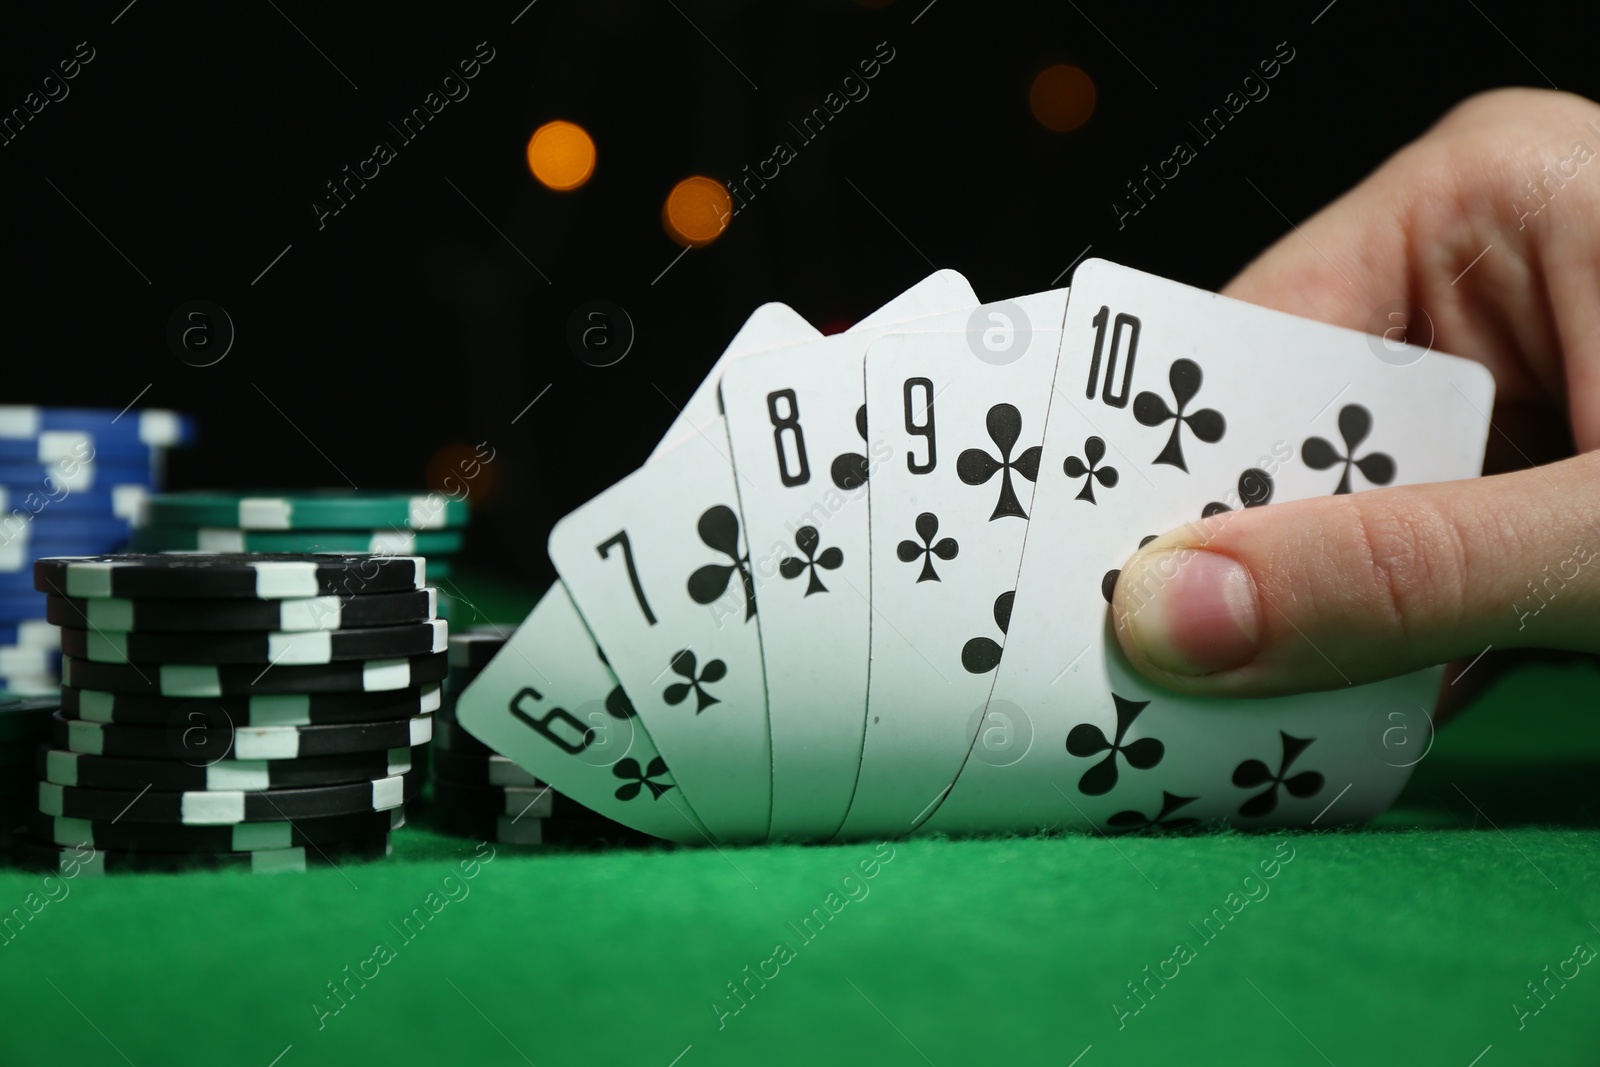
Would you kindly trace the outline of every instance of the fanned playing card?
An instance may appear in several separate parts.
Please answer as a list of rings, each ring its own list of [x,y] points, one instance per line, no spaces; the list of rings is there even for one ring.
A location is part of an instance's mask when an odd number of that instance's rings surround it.
[[[829,838],[844,819],[855,787],[866,708],[869,625],[867,480],[872,459],[867,456],[863,363],[868,346],[884,331],[908,328],[960,329],[968,311],[935,315],[950,308],[970,309],[977,302],[970,286],[954,271],[941,271],[922,281],[849,332],[797,346],[752,355],[730,364],[721,381],[721,396],[756,585],[773,757],[772,837]]]
[[[668,840],[705,841],[707,832],[602,655],[563,583],[558,579],[508,641],[506,647],[458,698],[457,717],[472,733],[560,792],[621,823]],[[821,336],[785,304],[769,303],[756,309],[720,357],[711,376],[696,390],[653,455],[695,434],[691,420],[715,417],[717,375],[722,367],[752,353]]]
[[[1111,829],[1222,819],[1242,825],[1324,825],[1372,817],[1394,800],[1410,766],[1380,740],[1395,712],[1414,722],[1432,707],[1439,670],[1358,687],[1264,700],[1204,700],[1171,693],[1145,680],[1125,662],[1109,625],[1107,604],[1120,567],[1145,538],[1206,517],[1215,524],[1237,509],[1373,487],[1468,478],[1480,472],[1493,396],[1493,379],[1480,364],[1437,353],[1379,360],[1365,335],[1232,300],[1101,261],[1088,261],[1076,273],[1007,641],[984,718],[1007,743],[992,747],[980,733],[954,786],[923,829],[974,833],[1054,826]]]
[[[1013,591],[1033,494],[1067,291],[1058,290],[976,308],[958,332],[892,334],[874,343],[866,358],[867,430],[873,453],[882,457],[869,482],[872,613],[867,718],[857,786],[841,837],[907,834],[948,790],[979,726],[992,674],[1006,645]]]

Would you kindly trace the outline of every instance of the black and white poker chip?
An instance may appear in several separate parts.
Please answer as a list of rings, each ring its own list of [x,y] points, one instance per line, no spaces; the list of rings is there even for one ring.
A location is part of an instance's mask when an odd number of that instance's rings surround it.
[[[261,851],[305,846],[316,847],[377,837],[407,824],[403,807],[381,811],[273,822],[242,823],[222,826],[186,826],[181,824],[147,823],[54,817],[33,810],[26,819],[27,831],[37,839],[63,845],[83,844],[93,848],[169,852],[202,852]]]
[[[127,725],[178,727],[185,729],[222,730],[237,727],[306,726],[406,719],[438,712],[442,701],[440,684],[435,684],[388,691],[187,698],[60,688],[60,709],[66,718]]]
[[[434,750],[484,757],[498,754],[493,749],[470,734],[453,719],[443,715],[442,709],[440,714],[435,716],[434,731],[435,742]]]
[[[505,756],[462,753],[436,746],[431,760],[436,781],[467,786],[506,786],[538,789],[546,785],[534,775]]]
[[[54,625],[106,631],[158,632],[278,631],[293,632],[352,629],[424,622],[437,615],[437,591],[431,587],[419,590],[351,596],[332,595],[271,600],[245,599],[144,599],[48,596],[45,617]]]
[[[395,690],[442,681],[448,669],[446,653],[432,653],[408,658],[339,661],[334,663],[279,666],[247,664],[170,664],[100,663],[69,656],[62,656],[62,683],[76,688],[173,697],[207,697],[277,693],[374,692]]]
[[[122,851],[97,849],[79,844],[65,845],[41,840],[27,834],[13,838],[13,853],[20,866],[41,870],[57,871],[74,876],[124,872],[169,872],[200,869],[237,869],[259,874],[301,872],[313,866],[339,864],[387,856],[393,851],[387,833],[377,837],[321,847],[296,847],[258,851],[224,852],[182,852]]]
[[[46,816],[138,823],[179,823],[187,825],[224,825],[253,822],[276,822],[395,809],[417,795],[421,776],[414,773],[357,783],[259,792],[227,791],[199,791],[171,792],[89,789],[44,782],[38,783],[38,809]]]
[[[66,718],[58,713],[52,720],[52,746],[70,752],[127,759],[172,760],[202,765],[220,760],[286,760],[414,747],[432,739],[433,716],[419,716],[413,719],[324,725],[255,727],[235,726],[214,731],[185,726],[162,727],[109,724]]]
[[[61,628],[60,645],[62,652],[86,661],[117,664],[196,664],[203,665],[256,664],[276,667],[325,664],[342,661],[388,659],[446,652],[448,625],[442,618],[415,624],[325,631],[231,632],[137,632],[96,629]]]
[[[476,628],[451,634],[449,638],[449,660],[453,671],[462,668],[476,672],[481,670],[505,645],[510,636],[509,631],[497,628]]]
[[[413,768],[413,750],[409,748],[282,760],[243,760],[225,759],[199,765],[168,759],[146,759],[99,756],[43,747],[36,750],[35,770],[42,780],[65,786],[123,790],[260,792],[273,789],[298,788],[364,781],[410,773]]]
[[[43,558],[34,564],[34,589],[64,597],[240,598],[279,599],[334,595],[350,596],[424,589],[426,564],[422,557],[366,554],[304,553],[236,553],[130,554]]]
[[[530,787],[504,786],[470,786],[440,780],[435,782],[434,799],[438,806],[485,814],[498,814],[520,819],[559,816],[594,816],[594,812],[546,786]]]

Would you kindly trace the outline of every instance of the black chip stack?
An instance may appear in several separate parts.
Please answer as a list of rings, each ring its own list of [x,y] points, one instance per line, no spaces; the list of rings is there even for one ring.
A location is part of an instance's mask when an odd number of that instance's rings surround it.
[[[436,822],[446,832],[509,844],[534,845],[639,842],[651,840],[557,792],[511,760],[463,730],[454,714],[455,700],[506,643],[508,631],[490,627],[450,635],[449,642],[449,668],[432,749],[434,812]]]
[[[228,867],[264,873],[384,855],[421,781],[421,747],[430,740],[447,665],[446,632],[420,558],[369,554],[117,555],[40,560],[33,575],[65,650],[59,712],[42,711],[46,741],[30,753],[37,779],[35,805],[14,845],[18,860],[42,867],[99,871]],[[23,734],[37,740],[41,712],[34,711]]]
[[[19,827],[35,803],[34,749],[49,738],[52,715],[60,708],[56,697],[0,697],[0,838]]]

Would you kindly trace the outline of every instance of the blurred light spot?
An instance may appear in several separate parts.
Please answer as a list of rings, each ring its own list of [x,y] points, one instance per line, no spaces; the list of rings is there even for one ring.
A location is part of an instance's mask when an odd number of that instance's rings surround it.
[[[1088,74],[1078,67],[1058,63],[1042,71],[1035,79],[1029,92],[1029,104],[1033,115],[1040,124],[1055,132],[1068,132],[1078,129],[1089,120],[1095,109],[1097,94],[1094,83]]]
[[[732,217],[732,201],[725,187],[710,177],[692,176],[677,183],[664,203],[662,215],[664,226],[669,236],[679,244],[691,247],[705,246],[719,237]]]
[[[495,469],[491,454],[464,443],[453,443],[440,446],[427,461],[425,475],[428,488],[452,499],[467,499],[469,507],[475,511],[493,496]]]
[[[554,191],[569,191],[579,188],[589,180],[595,168],[596,152],[593,140],[583,128],[563,120],[554,120],[538,128],[527,143],[527,158],[530,169],[536,179]]]

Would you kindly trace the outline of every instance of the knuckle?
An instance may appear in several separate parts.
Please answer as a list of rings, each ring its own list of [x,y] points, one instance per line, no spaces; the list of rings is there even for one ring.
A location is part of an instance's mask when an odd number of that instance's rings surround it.
[[[1352,546],[1368,568],[1361,595],[1374,616],[1387,618],[1402,640],[1426,631],[1440,620],[1459,617],[1465,597],[1467,562],[1464,543],[1448,517],[1429,501],[1399,493],[1384,492],[1352,496],[1345,507]]]

